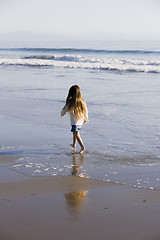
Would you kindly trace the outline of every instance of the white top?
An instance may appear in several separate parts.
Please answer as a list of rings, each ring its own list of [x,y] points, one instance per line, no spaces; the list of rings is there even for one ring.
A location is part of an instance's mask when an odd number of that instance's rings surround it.
[[[86,106],[86,110],[84,114],[85,115],[81,115],[83,116],[79,119],[76,118],[78,117],[74,114],[71,114],[70,112],[70,121],[71,125],[84,125],[82,124],[86,121],[88,121],[88,111]],[[68,107],[69,106],[65,105],[62,110],[61,112],[61,116],[65,115],[68,111]]]

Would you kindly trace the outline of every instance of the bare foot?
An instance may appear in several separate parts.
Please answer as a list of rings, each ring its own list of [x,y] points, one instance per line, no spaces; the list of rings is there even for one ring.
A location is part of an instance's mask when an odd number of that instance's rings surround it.
[[[81,150],[79,152],[80,154],[84,152],[85,148],[84,146],[82,149],[81,147]]]
[[[75,149],[75,146],[72,144],[70,144],[71,147]]]

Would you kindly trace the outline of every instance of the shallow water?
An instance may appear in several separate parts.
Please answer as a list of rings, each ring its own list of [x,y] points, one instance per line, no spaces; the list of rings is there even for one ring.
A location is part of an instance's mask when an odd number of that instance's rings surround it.
[[[160,147],[159,143],[160,135],[159,117],[160,119],[159,107],[160,97],[159,93],[160,85],[160,75],[154,73],[136,72],[114,71],[104,71],[99,69],[67,68],[63,66],[59,67],[22,65],[0,65],[0,102],[1,106],[0,121],[1,135],[0,152],[4,154],[13,154],[21,157],[11,166],[11,170],[23,173],[30,176],[49,175],[69,175],[73,174],[80,176],[123,183],[139,187],[155,188],[160,189],[159,174],[160,166],[159,162],[160,158]],[[86,152],[82,155],[72,153],[69,144],[72,140],[70,129],[69,117],[60,118],[60,112],[65,103],[65,100],[69,87],[74,84],[78,84],[81,88],[83,96],[86,101],[89,112],[89,122],[83,128],[81,134],[86,147]],[[143,56],[135,55],[139,60],[144,58],[144,53]],[[99,53],[96,53],[96,58],[100,57]],[[148,59],[151,60],[151,53]],[[145,52],[145,62],[147,57]],[[157,62],[157,54],[155,59]]]

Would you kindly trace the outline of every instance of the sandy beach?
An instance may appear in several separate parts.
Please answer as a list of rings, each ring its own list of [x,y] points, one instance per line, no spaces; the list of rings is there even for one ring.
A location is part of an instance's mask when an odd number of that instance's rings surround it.
[[[15,172],[11,173],[9,166],[11,162],[15,160],[15,156],[0,155],[0,161],[1,169],[3,169],[9,178],[1,179],[0,186],[0,201],[1,205],[0,212],[1,217],[0,224],[0,240],[33,240],[48,240],[52,239],[61,240],[69,240],[75,238],[78,240],[84,239],[107,240],[125,239],[136,240],[158,240],[160,236],[159,224],[160,220],[160,210],[159,206],[160,192],[155,190],[133,188],[129,186],[108,182],[82,178],[74,176],[63,176],[33,177],[19,176],[20,174]]]

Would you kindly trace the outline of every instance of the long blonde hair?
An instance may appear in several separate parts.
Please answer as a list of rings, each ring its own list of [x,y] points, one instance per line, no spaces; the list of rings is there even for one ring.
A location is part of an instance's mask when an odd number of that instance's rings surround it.
[[[73,85],[69,90],[68,95],[66,100],[66,104],[68,107],[68,111],[69,109],[70,114],[73,114],[77,116],[77,119],[80,119],[84,114],[86,110],[86,106],[85,102],[82,97],[80,89],[81,88],[77,85]]]

